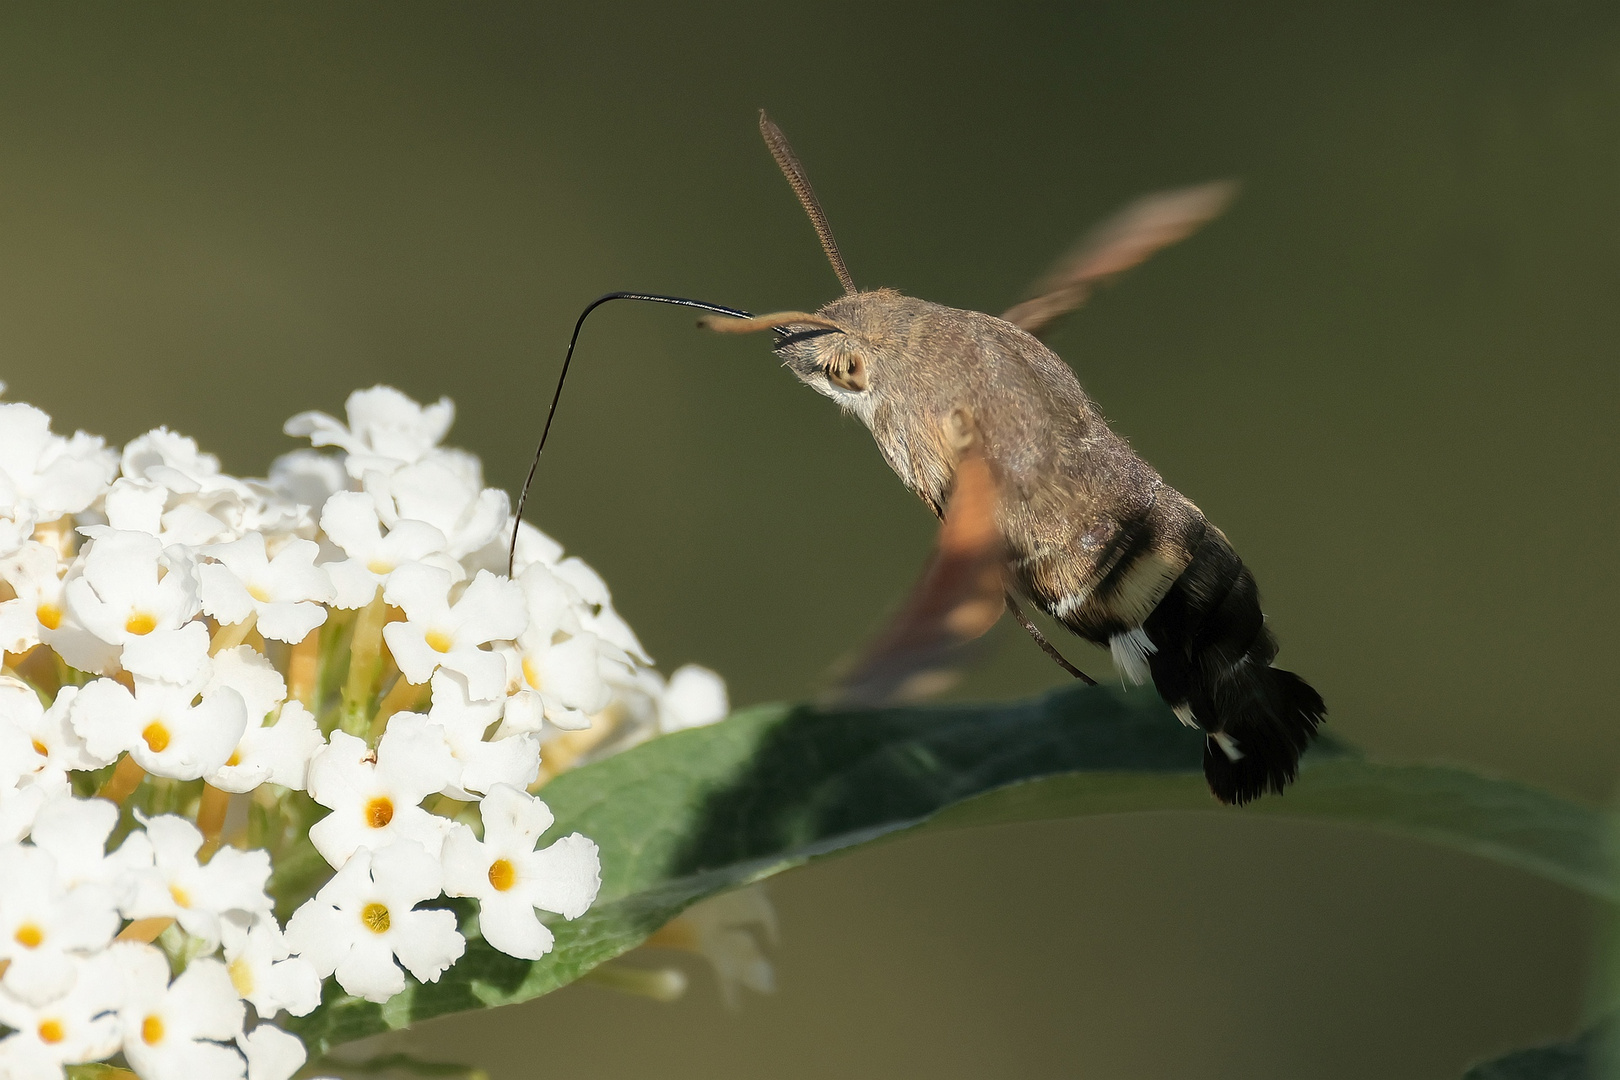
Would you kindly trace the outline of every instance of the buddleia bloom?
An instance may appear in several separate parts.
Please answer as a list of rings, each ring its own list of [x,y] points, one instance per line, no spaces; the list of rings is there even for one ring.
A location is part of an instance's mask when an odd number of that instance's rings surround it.
[[[596,845],[578,833],[541,843],[552,818],[533,790],[570,764],[718,715],[716,681],[662,680],[591,568],[534,527],[513,521],[507,493],[484,486],[477,457],[442,444],[455,414],[448,398],[426,407],[388,387],[351,394],[344,417],[303,412],[284,429],[313,443],[272,462],[264,479],[234,477],[190,437],[161,426],[117,449],[87,433],[56,434],[46,413],[26,404],[0,403],[0,745],[0,1017],[0,1076],[60,1078],[68,1067],[111,1060],[149,1080],[288,1080],[307,1056],[283,1018],[318,1014],[327,984],[377,1002],[453,970],[476,931],[443,905],[445,894],[476,897],[486,944],[526,959],[542,955],[552,939],[539,915],[580,916],[594,900],[600,869]],[[505,551],[516,532],[516,581],[508,577]]]

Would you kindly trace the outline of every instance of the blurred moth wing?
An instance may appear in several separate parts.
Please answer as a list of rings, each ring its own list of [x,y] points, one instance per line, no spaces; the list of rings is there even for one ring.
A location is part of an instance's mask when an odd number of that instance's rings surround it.
[[[959,458],[935,548],[919,580],[890,622],[869,644],[841,678],[829,696],[830,703],[864,708],[918,700],[945,690],[956,681],[959,666],[970,656],[972,644],[995,624],[1006,606],[1005,551],[994,513],[999,495],[988,464],[976,446],[969,446]]]
[[[1037,337],[1059,318],[1082,305],[1098,283],[1139,265],[1159,250],[1184,240],[1225,210],[1239,190],[1234,181],[1219,181],[1142,196],[1096,226],[1032,288],[1033,296],[1003,313],[1002,318]]]

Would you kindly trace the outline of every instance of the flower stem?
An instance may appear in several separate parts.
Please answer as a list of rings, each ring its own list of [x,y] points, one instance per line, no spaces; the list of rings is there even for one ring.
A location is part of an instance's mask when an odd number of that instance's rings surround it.
[[[313,711],[315,705],[314,700],[318,677],[322,627],[318,628],[289,649],[287,680],[289,696]]]
[[[118,933],[115,940],[150,943],[156,940],[175,920],[170,917],[151,917],[132,921]]]
[[[145,770],[127,752],[119,761],[113,773],[96,794],[100,797],[121,804],[135,791],[146,775]]]
[[[687,977],[677,968],[648,969],[623,964],[609,963],[596,967],[581,977],[580,981],[662,1002],[670,1002],[679,999],[687,990]]]
[[[257,611],[251,613],[241,622],[221,626],[214,634],[209,647],[209,655],[214,655],[243,643],[256,625]]]
[[[369,731],[371,707],[381,673],[382,630],[387,618],[387,607],[380,588],[372,599],[361,611],[356,622],[351,643],[348,678],[344,687],[338,727],[349,734],[364,738]]]
[[[199,854],[202,861],[210,858],[220,845],[220,839],[225,823],[231,794],[204,783],[197,811],[197,825],[204,838],[204,844]]]
[[[411,710],[420,702],[425,692],[429,688],[428,684],[411,684],[402,674],[396,681],[378,705],[376,713],[371,723],[370,733],[373,740],[380,738],[386,726],[388,719],[398,712]]]

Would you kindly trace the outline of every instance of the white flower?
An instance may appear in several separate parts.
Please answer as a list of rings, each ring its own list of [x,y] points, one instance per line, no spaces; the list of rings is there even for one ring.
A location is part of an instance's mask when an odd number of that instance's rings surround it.
[[[510,515],[509,496],[502,490],[482,487],[482,467],[476,457],[463,451],[434,451],[418,461],[389,473],[369,470],[363,477],[364,489],[374,498],[381,520],[392,528],[397,521],[409,519],[424,521],[439,529],[446,538],[446,552],[458,559],[479,551],[502,534]]]
[[[729,706],[725,683],[715,672],[697,665],[689,664],[675,670],[659,700],[659,726],[662,731],[669,732],[715,723],[725,718],[729,711]]]
[[[248,792],[266,782],[297,790],[306,788],[308,767],[313,756],[325,743],[313,714],[298,701],[287,701],[273,722],[256,726],[249,724],[235,750],[221,767],[207,777],[208,783],[221,790],[231,792]]]
[[[42,633],[57,629],[62,624],[63,604],[62,562],[57,551],[49,545],[29,540],[16,551],[0,561],[0,576],[14,591],[15,597],[0,604],[0,649],[12,653],[24,652],[40,641]]]
[[[211,672],[202,692],[206,694],[221,687],[229,687],[236,690],[243,700],[250,724],[259,724],[286,700],[287,690],[285,679],[268,658],[251,647],[243,645],[220,651],[211,658]]]
[[[335,606],[346,608],[360,607],[369,602],[399,566],[424,560],[445,550],[446,538],[437,528],[424,522],[411,519],[396,520],[385,536],[372,496],[357,492],[339,492],[328,499],[322,512],[321,527],[331,541],[350,558],[324,566],[330,575],[336,590]],[[446,557],[435,563],[455,575],[460,575],[460,565]]]
[[[465,941],[456,930],[454,913],[444,910],[415,910],[416,903],[434,898],[442,892],[440,862],[418,843],[400,840],[374,852],[361,848],[315,896],[296,911],[287,925],[288,945],[312,963],[322,976],[334,974],[345,992],[376,1002],[384,1002],[405,988],[404,975],[394,963],[395,958],[421,982],[434,982],[465,951]]]
[[[57,872],[64,885],[71,888],[83,883],[94,883],[111,888],[117,902],[121,904],[127,888],[122,880],[124,867],[118,860],[109,860],[106,854],[106,842],[118,820],[118,806],[108,800],[97,798],[82,799],[62,794],[44,803],[33,824],[30,838],[37,849],[47,851],[55,861]]]
[[[385,595],[387,602],[403,609],[408,621],[390,623],[384,627],[384,638],[402,673],[412,684],[426,683],[441,666],[465,676],[471,696],[480,701],[502,696],[505,684],[505,665],[500,656],[479,647],[494,641],[516,638],[528,623],[522,591],[517,584],[480,571],[453,606],[449,601],[450,575],[437,567],[415,564],[399,568],[390,579]]]
[[[41,807],[54,793],[43,786],[31,784],[19,789],[12,789],[0,784],[0,843],[16,841],[27,836]]]
[[[443,859],[446,892],[453,896],[470,896],[479,899],[481,933],[492,946],[517,958],[535,960],[551,950],[554,936],[536,917],[536,907],[572,919],[586,912],[600,888],[600,859],[597,844],[578,833],[569,834],[543,849],[535,850],[536,841],[555,821],[545,802],[507,785],[497,785],[480,804],[485,836],[481,843],[467,825],[458,825],[445,840]]]
[[[173,545],[195,546],[231,538],[240,532],[232,523],[241,519],[238,495],[229,491],[200,494],[177,495],[161,483],[125,476],[115,481],[102,502],[107,524],[84,526],[81,531],[88,536],[97,537],[112,531],[140,532],[155,536],[165,547]]]
[[[196,857],[203,843],[203,836],[190,821],[171,814],[145,820],[145,830],[132,833],[118,852],[123,865],[143,867],[136,874],[138,886],[125,911],[130,918],[173,917],[187,933],[215,946],[220,941],[222,917],[234,911],[255,918],[268,917],[273,903],[264,891],[271,871],[269,853],[259,849],[241,850],[224,846],[204,865]]]
[[[121,1039],[116,1013],[122,998],[122,978],[114,960],[105,954],[71,960],[74,972],[70,991],[43,1003],[31,1002],[0,988],[0,1023],[14,1029],[14,1033],[0,1041],[0,1075],[12,1080],[31,1080],[36,1077],[56,1080],[63,1076],[63,1066],[100,1060],[117,1052]]]
[[[426,718],[428,722],[443,727],[446,741],[460,768],[457,778],[444,792],[454,798],[471,801],[474,793],[486,792],[500,782],[524,789],[538,778],[540,759],[539,739],[530,733],[485,741],[484,737],[489,728],[502,718],[505,702],[499,699],[483,702],[471,701],[463,677],[442,669],[432,677],[432,705]],[[397,722],[400,716],[413,714],[397,714],[393,722]]]
[[[233,542],[204,548],[203,553],[219,561],[198,567],[202,609],[223,624],[239,623],[251,614],[257,617],[256,625],[262,636],[294,645],[327,620],[327,611],[322,605],[334,599],[334,589],[326,571],[314,564],[320,548],[313,542],[296,538],[288,540],[272,558],[267,555],[264,536],[254,531]]]
[[[249,925],[235,918],[226,918],[221,924],[223,949],[229,975],[238,995],[253,1004],[260,1017],[269,1018],[284,1008],[293,1016],[305,1016],[320,1004],[321,979],[311,964],[300,957],[291,956],[283,934],[272,917],[263,917]]]
[[[333,867],[341,867],[361,845],[375,850],[397,838],[414,840],[437,857],[449,821],[418,806],[426,796],[439,792],[457,776],[457,765],[444,738],[444,729],[415,714],[400,714],[393,717],[373,754],[363,740],[339,731],[333,733],[329,744],[315,755],[308,769],[308,790],[312,799],[333,811],[309,829],[311,843]]]
[[[528,522],[518,522],[517,527],[517,542],[515,551],[511,551],[514,576],[521,576],[528,567],[539,564],[554,565],[562,558],[563,545]],[[489,558],[487,567],[501,573],[506,573],[514,520],[510,518],[503,525],[491,545],[477,554],[480,559]]]
[[[164,549],[155,537],[139,532],[108,531],[88,543],[80,574],[67,580],[65,594],[71,615],[96,638],[122,652],[122,665],[132,672],[164,677],[163,657],[179,645],[176,639],[200,608],[191,561],[182,548]],[[68,663],[86,670],[103,671],[105,666],[87,667],[64,651]]]
[[[691,907],[651,939],[650,944],[665,944],[694,951],[708,961],[714,970],[723,999],[729,1007],[737,1005],[737,987],[743,986],[759,993],[772,993],[775,987],[773,968],[760,945],[760,936],[773,943],[777,935],[776,914],[762,885],[752,885],[710,897]]]
[[[247,1061],[247,1080],[288,1080],[304,1065],[308,1054],[299,1038],[267,1023],[260,1023],[250,1032],[238,1036],[236,1041]]]
[[[612,698],[612,689],[602,677],[604,658],[603,643],[593,634],[582,632],[554,643],[538,634],[525,633],[518,646],[521,686],[537,694],[543,702],[545,717],[561,729],[580,729],[589,726],[591,715],[605,708]]]
[[[581,618],[584,628],[644,663],[652,663],[651,659],[630,627],[613,608],[608,588],[598,573],[581,559],[575,556],[563,560],[551,569],[554,574],[574,588],[587,606]]]
[[[310,757],[325,743],[313,715],[299,701],[286,702],[286,682],[268,659],[250,646],[239,646],[219,652],[212,660],[212,675],[203,690],[204,696],[223,685],[235,689],[244,699],[248,722],[240,741],[222,767],[205,777],[212,786],[229,792],[247,792],[267,782],[302,790]]]
[[[103,440],[78,432],[70,439],[50,433],[50,416],[29,404],[0,403],[0,516],[46,521],[84,510],[103,492],[116,473],[115,457],[104,448]]]
[[[116,681],[101,678],[86,685],[72,701],[69,719],[90,753],[108,760],[127,750],[148,773],[179,780],[193,780],[219,771],[238,745],[247,726],[247,713],[240,693],[229,687],[219,687],[198,698],[197,682],[184,685],[136,677],[134,694]]]
[[[327,499],[336,492],[347,490],[348,480],[342,461],[332,455],[320,453],[311,449],[301,449],[283,455],[273,460],[269,473],[269,486],[283,497],[310,508],[313,515],[318,518]]]
[[[241,1080],[245,1073],[243,1060],[234,1048],[219,1044],[232,1042],[242,1030],[244,1011],[222,963],[214,959],[196,959],[170,984],[168,962],[163,953],[150,946],[121,943],[112,950],[124,973],[126,992],[119,1018],[124,1056],[143,1080]]]
[[[602,676],[604,663],[630,663],[629,658],[584,629],[582,618],[592,616],[577,590],[546,566],[537,564],[525,570],[520,581],[530,619],[512,651],[506,653],[516,664],[510,681],[523,696],[538,695],[541,703],[540,712],[557,727],[568,730],[589,727],[591,715],[606,707],[613,692]]]
[[[21,763],[20,776],[55,790],[65,790],[69,771],[99,768],[112,760],[91,754],[69,723],[70,708],[79,688],[70,685],[61,688],[53,705],[46,710],[33,689],[19,680],[0,675],[0,784],[11,778],[14,769],[13,754],[6,746],[7,728],[20,734],[29,759]]]
[[[218,456],[201,452],[195,440],[160,426],[126,444],[121,455],[120,470],[123,477],[152,482],[178,494],[237,490],[240,482],[222,472]]]
[[[5,988],[19,997],[38,1004],[65,993],[71,986],[75,975],[69,952],[105,948],[120,924],[112,896],[99,885],[83,884],[68,889],[58,874],[53,857],[44,850],[13,843],[0,846],[0,959],[11,961],[2,978]]]
[[[308,437],[314,446],[339,446],[349,454],[346,464],[350,476],[358,480],[368,471],[388,472],[415,461],[440,443],[454,421],[454,405],[447,397],[426,408],[392,387],[377,386],[351,393],[346,402],[347,426],[325,412],[309,411],[294,416],[283,425],[286,435]]]

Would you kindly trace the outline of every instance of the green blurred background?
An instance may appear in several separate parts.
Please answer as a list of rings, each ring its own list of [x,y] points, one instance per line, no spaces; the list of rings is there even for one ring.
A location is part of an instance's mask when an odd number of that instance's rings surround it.
[[[1060,5],[596,4],[10,5],[0,10],[0,369],[8,394],[117,441],[166,422],[251,474],[290,446],[280,421],[380,380],[460,407],[453,440],[482,454],[493,484],[520,480],[571,322],[585,301],[612,288],[662,289],[758,310],[825,303],[837,287],[754,129],[754,109],[769,105],[815,178],[857,281],[998,312],[1087,224],[1144,190],[1232,175],[1247,185],[1232,213],[1107,291],[1052,338],[1122,433],[1224,528],[1260,578],[1286,662],[1324,690],[1334,732],[1388,759],[1465,761],[1588,800],[1608,799],[1620,764],[1614,705],[1620,300],[1620,9],[1602,3],[1110,3]],[[783,917],[778,993],[727,1013],[701,971],[687,999],[667,1007],[580,985],[517,1009],[435,1023],[408,1041],[516,1077],[1456,1077],[1469,1060],[1571,1030],[1578,1020],[1594,911],[1564,889],[1416,843],[1225,812],[987,829],[893,845],[792,874],[772,887]],[[902,592],[930,544],[932,518],[886,471],[863,430],[773,366],[763,340],[702,336],[686,313],[618,306],[591,323],[530,516],[605,573],[624,612],[666,669],[695,659],[725,673],[738,703],[804,695]],[[1006,626],[964,695],[1024,696],[1062,675]]]

